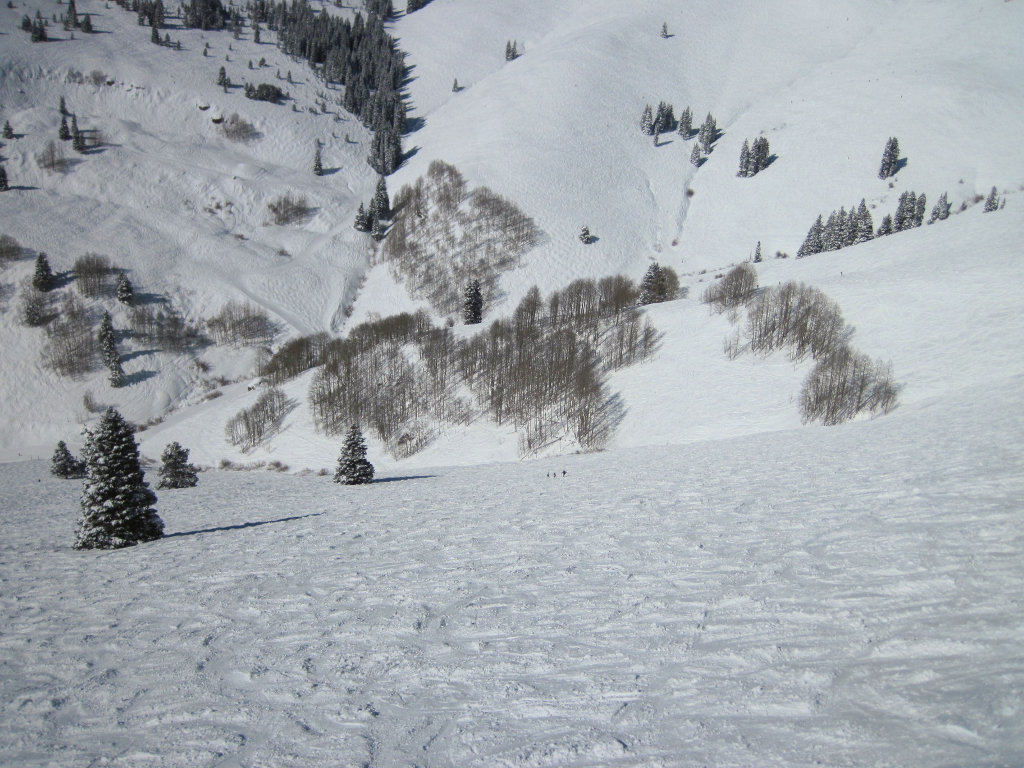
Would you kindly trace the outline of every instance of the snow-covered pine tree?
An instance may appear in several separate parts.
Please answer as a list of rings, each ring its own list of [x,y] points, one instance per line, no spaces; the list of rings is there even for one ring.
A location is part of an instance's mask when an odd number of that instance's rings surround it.
[[[742,177],[747,177],[753,175],[751,171],[751,157],[749,144],[747,140],[745,139],[741,148],[739,163],[739,168],[737,176]]]
[[[653,111],[650,105],[645,105],[640,122],[641,131],[646,135],[652,135],[654,132],[654,128]]]
[[[482,315],[483,301],[482,292],[479,280],[472,280],[467,286],[464,292],[463,309],[463,320],[465,325],[478,324],[482,322]]]
[[[116,340],[111,318],[108,312],[104,312],[98,335],[98,340],[104,364],[109,372],[109,382],[112,387],[118,388],[124,386],[126,382],[126,377],[121,364],[120,357],[116,345]]]
[[[763,136],[758,136],[753,142],[750,149],[750,163],[752,172],[748,175],[755,175],[768,166],[770,155],[770,148],[768,139]]]
[[[323,170],[320,144],[317,142],[315,146],[315,151],[313,165],[313,172],[315,176],[323,176]]]
[[[176,441],[166,446],[161,456],[161,464],[157,489],[177,489],[197,486],[198,478],[195,467],[188,462],[189,450],[183,447]]]
[[[361,202],[354,219],[354,228],[362,232],[369,232],[371,228],[370,220],[369,216],[365,210],[363,203]]]
[[[32,284],[35,289],[41,292],[47,292],[54,288],[56,281],[49,264],[45,253],[40,252],[37,256],[34,273],[32,280]]]
[[[872,217],[866,205],[866,201],[862,198],[857,209],[856,216],[856,229],[855,242],[859,243],[868,241],[873,238],[874,228]]]
[[[375,217],[381,219],[390,219],[391,215],[390,201],[385,178],[382,174],[378,179],[374,195],[371,202],[371,209]]]
[[[93,23],[92,25],[90,14],[87,13],[83,15],[81,23],[81,30],[83,33],[90,34],[93,32]]]
[[[914,219],[916,207],[916,194],[912,191],[906,191],[900,194],[896,211],[893,220],[893,232],[899,232],[911,228],[914,224]]]
[[[225,67],[222,65],[219,69],[216,81],[216,85],[224,87],[227,82],[227,76]]]
[[[372,482],[374,474],[373,466],[366,457],[367,449],[363,435],[358,425],[352,425],[346,437],[339,456],[334,482],[348,485],[367,484]]]
[[[94,431],[89,436],[85,452],[86,474],[81,502],[82,515],[79,521],[74,545],[75,549],[111,549],[125,547],[157,539],[163,535],[163,523],[153,506],[157,499],[145,481],[132,428],[115,408],[109,408]]]
[[[705,160],[701,147],[701,144],[699,142],[694,144],[690,159],[691,164],[699,168]]]
[[[151,28],[150,42],[159,45],[161,44],[161,40],[159,32],[157,26],[153,25]]]
[[[85,462],[74,457],[69,450],[64,440],[58,442],[57,446],[51,459],[51,473],[55,476],[67,479],[76,479],[85,477]]]
[[[78,127],[76,115],[72,115],[71,132],[72,146],[75,151],[84,152],[86,147],[84,137]]]
[[[913,217],[913,224],[915,227],[919,227],[923,224],[926,205],[926,196],[923,192],[915,201],[915,209]]]
[[[666,40],[670,36],[668,31],[667,22],[663,22],[661,30],[661,37]]]
[[[822,252],[823,248],[824,227],[822,215],[819,215],[809,230],[807,235],[804,241],[797,251],[797,258],[801,258]]]
[[[761,242],[758,240],[753,257],[753,263],[762,263],[762,257]]]
[[[673,130],[676,122],[675,118],[673,105],[664,101],[660,101],[657,107],[655,118],[656,133],[660,133]]]
[[[950,211],[950,205],[948,201],[947,193],[943,192],[936,203],[933,207],[928,222],[930,224],[939,221],[947,219]]]
[[[67,141],[71,139],[72,135],[68,125],[67,118],[62,115],[60,127],[58,133],[58,138],[62,141]]]
[[[116,290],[116,297],[119,302],[126,305],[131,305],[134,300],[134,288],[128,277],[122,272],[118,279]]]
[[[372,221],[370,233],[372,238],[378,242],[384,238],[386,234],[386,225],[384,225],[381,219],[374,215],[375,216],[371,216]]]
[[[14,132],[9,120],[5,120],[2,134],[4,139],[9,140],[14,138]]]
[[[584,244],[591,244],[593,241],[593,237],[590,232],[588,227],[585,224],[581,229],[579,236],[580,241]]]
[[[662,269],[656,261],[650,265],[641,282],[638,300],[638,304],[643,305],[660,302],[665,300],[665,277]]]
[[[899,144],[897,138],[891,136],[888,140],[884,149],[878,176],[882,179],[895,175],[899,167]]]
[[[983,212],[992,212],[998,210],[1000,202],[997,190],[995,186],[993,186],[984,204]]]
[[[718,131],[716,121],[712,114],[709,112],[701,126],[698,139],[705,154],[710,154],[713,143],[718,139]]]
[[[692,134],[692,111],[688,105],[680,114],[678,121],[678,126],[677,131],[678,135],[685,138],[689,138]]]
[[[893,233],[893,223],[892,216],[888,214],[885,214],[878,228],[876,235],[878,237],[889,235]]]
[[[5,167],[0,163],[0,192],[8,191],[9,185],[7,173]]]

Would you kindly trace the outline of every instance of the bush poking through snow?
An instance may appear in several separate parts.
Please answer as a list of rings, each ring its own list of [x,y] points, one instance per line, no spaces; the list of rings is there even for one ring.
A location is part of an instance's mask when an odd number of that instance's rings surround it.
[[[287,225],[301,220],[310,214],[313,209],[309,206],[305,196],[288,192],[269,202],[267,206],[270,212],[274,225]]]
[[[703,302],[710,305],[718,312],[723,312],[741,306],[752,299],[758,287],[758,279],[756,269],[750,264],[744,263],[735,267],[720,280],[710,285],[705,291],[702,297]]]
[[[246,142],[259,138],[260,134],[255,128],[252,123],[240,117],[237,113],[233,113],[220,123],[220,128],[225,137],[233,141]]]

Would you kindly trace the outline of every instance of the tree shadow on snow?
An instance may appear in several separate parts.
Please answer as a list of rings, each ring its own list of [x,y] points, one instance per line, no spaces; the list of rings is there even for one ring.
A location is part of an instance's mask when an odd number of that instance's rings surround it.
[[[322,515],[326,513],[319,512],[268,520],[247,522],[235,525],[230,525],[190,531],[185,531],[166,534],[164,538],[181,537],[202,534],[246,529],[270,524],[288,522]]]
[[[436,477],[436,475],[415,475],[411,476],[401,476],[378,478],[373,479],[373,484],[406,481],[421,479],[428,479]]]
[[[156,376],[156,371],[145,370],[132,373],[126,375],[126,385],[132,385],[143,382]]]

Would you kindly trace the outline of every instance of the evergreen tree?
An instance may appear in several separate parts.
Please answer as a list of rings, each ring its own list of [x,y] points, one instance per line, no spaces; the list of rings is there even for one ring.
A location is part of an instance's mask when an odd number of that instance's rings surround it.
[[[0,163],[0,192],[8,191],[9,185],[7,174],[5,167]]]
[[[751,146],[750,153],[751,175],[755,175],[768,166],[770,155],[770,148],[768,139],[763,136],[759,136],[753,142]]]
[[[73,149],[79,152],[84,152],[86,148],[84,136],[79,129],[76,116],[72,115],[71,133],[72,139],[72,145]]]
[[[641,131],[646,135],[650,135],[654,134],[654,127],[653,112],[650,105],[645,105],[640,122]]]
[[[758,241],[756,247],[753,257],[753,263],[762,263],[762,258],[761,243],[762,242]]]
[[[855,241],[859,243],[868,241],[873,238],[874,228],[872,217],[864,199],[862,199],[857,209],[856,218],[856,234]]]
[[[590,232],[588,227],[585,224],[581,229],[579,236],[580,241],[584,244],[591,244],[593,241],[593,237]]]
[[[691,151],[690,161],[694,166],[699,168],[704,161],[704,157],[702,151],[700,142],[694,144],[692,152]]]
[[[40,42],[45,42],[48,40],[48,36],[46,26],[42,19],[38,19],[32,23],[30,35],[30,39],[33,43]]]
[[[661,36],[664,40],[669,37],[668,27],[667,26],[667,22],[663,22],[661,32]]]
[[[2,134],[4,139],[9,140],[14,138],[14,132],[9,120],[5,120]]]
[[[922,193],[916,200],[915,205],[915,209],[913,217],[913,224],[915,227],[919,227],[923,224],[926,205],[926,195]]]
[[[116,337],[109,312],[104,311],[97,336],[98,341],[105,366],[110,367],[112,362],[119,359],[119,355],[116,346]]]
[[[47,259],[46,254],[41,252],[36,259],[34,275],[32,281],[32,286],[38,291],[43,292],[47,292],[55,287],[56,280],[53,274]]]
[[[948,202],[947,193],[943,191],[932,210],[928,222],[930,224],[939,221],[947,219],[950,211],[950,206]]]
[[[1000,205],[1000,201],[996,187],[994,185],[984,203],[983,212],[992,212],[998,210]]]
[[[385,178],[382,174],[378,179],[373,199],[371,202],[371,209],[376,217],[382,219],[390,219],[391,215],[390,202]]]
[[[460,89],[457,78],[454,78],[453,82],[452,91],[454,93],[458,93]]]
[[[715,119],[711,113],[709,112],[701,126],[698,139],[705,154],[709,154],[713,144],[718,139],[718,131]]]
[[[109,408],[94,431],[89,435],[85,452],[86,476],[81,502],[82,516],[79,521],[74,545],[75,549],[115,549],[158,539],[163,535],[163,523],[153,506],[157,499],[145,481],[132,428],[115,408]]]
[[[692,111],[688,105],[679,115],[678,122],[677,134],[684,138],[689,138],[692,133]]]
[[[84,33],[91,34],[93,31],[93,26],[91,20],[90,14],[86,13],[83,17],[81,23],[81,31]]]
[[[511,61],[515,59],[519,56],[517,41],[508,41],[506,45],[506,51],[505,55],[506,61]]]
[[[222,65],[219,69],[216,84],[222,87],[226,86],[228,81],[225,67]]]
[[[161,40],[158,28],[154,24],[151,29],[150,41],[155,44],[159,45],[161,44]]]
[[[370,233],[372,238],[378,242],[384,238],[386,234],[386,228],[381,219],[374,215],[371,215],[372,223]]]
[[[320,144],[318,141],[315,147],[315,152],[313,164],[313,173],[317,176],[323,176],[323,170]]]
[[[655,133],[659,134],[666,131],[670,131],[674,129],[676,123],[673,106],[667,102],[661,101],[657,107],[655,119]]]
[[[904,191],[900,196],[895,214],[893,218],[893,231],[898,232],[911,228],[914,224],[915,213],[916,209],[916,196],[914,192],[910,191]]]
[[[362,203],[360,204],[354,220],[354,228],[362,232],[369,232],[371,228],[370,217],[366,212]]]
[[[85,477],[85,462],[76,458],[72,455],[64,441],[59,441],[51,460],[51,473],[55,476],[67,479],[77,479]]]
[[[367,484],[372,482],[374,474],[373,466],[366,457],[367,447],[362,433],[357,425],[352,425],[347,435],[339,456],[334,482],[348,485]]]
[[[888,140],[884,149],[878,176],[882,179],[895,175],[899,167],[899,147],[898,140],[894,137],[890,137]]]
[[[172,442],[166,446],[161,456],[161,464],[157,489],[176,489],[193,487],[197,485],[198,479],[196,468],[188,462],[189,450],[184,448],[177,442]]]
[[[72,137],[67,121],[67,118],[62,116],[58,136],[61,141],[69,141]]]
[[[877,231],[876,236],[879,237],[889,235],[893,233],[893,223],[892,216],[888,214],[884,215],[881,223]]]
[[[463,320],[465,325],[478,324],[482,322],[483,298],[479,280],[472,280],[467,286],[464,292],[463,309]]]
[[[675,297],[668,295],[670,291],[668,276],[665,269],[655,262],[650,265],[641,282],[638,303],[642,305],[662,302]]]
[[[820,214],[809,230],[807,235],[803,243],[797,251],[797,258],[801,258],[822,252],[823,248],[824,224]]]
[[[134,298],[134,289],[132,283],[123,272],[119,277],[116,289],[116,297],[119,302],[126,305],[132,305]]]
[[[751,165],[751,159],[750,148],[747,140],[744,140],[741,150],[739,164],[739,170],[737,174],[740,177],[747,177],[753,175]]]
[[[66,28],[77,28],[79,24],[77,17],[77,8],[75,0],[69,0],[66,17]]]

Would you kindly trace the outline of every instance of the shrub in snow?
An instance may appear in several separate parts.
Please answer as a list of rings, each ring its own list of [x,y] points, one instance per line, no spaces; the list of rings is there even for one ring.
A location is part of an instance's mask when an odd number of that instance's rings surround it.
[[[177,442],[172,442],[166,446],[161,456],[161,466],[159,472],[159,481],[157,485],[158,489],[175,489],[193,487],[197,485],[198,479],[195,467],[188,462],[189,450],[183,447]]]
[[[745,263],[737,266],[731,270],[720,280],[706,288],[701,300],[720,312],[740,306],[748,301],[753,297],[758,286],[758,279],[756,269],[750,264]]]
[[[115,408],[109,408],[94,431],[89,434],[86,449],[86,477],[81,499],[82,515],[79,521],[74,545],[75,549],[111,549],[125,547],[160,538],[163,534],[163,523],[153,506],[157,498],[145,481],[132,428]]]
[[[826,426],[838,424],[848,420],[863,412],[887,414],[896,406],[898,387],[893,381],[890,366],[879,361],[872,361],[868,356],[854,351],[845,344],[841,344],[815,365],[804,384],[800,396],[801,415],[805,422],[819,420]]]
[[[372,483],[374,471],[373,466],[366,457],[366,444],[361,431],[357,425],[352,425],[347,435],[339,456],[334,482],[349,485]]]
[[[55,476],[67,479],[83,478],[85,475],[86,461],[78,459],[72,455],[64,441],[59,441],[51,459],[51,473]]]

